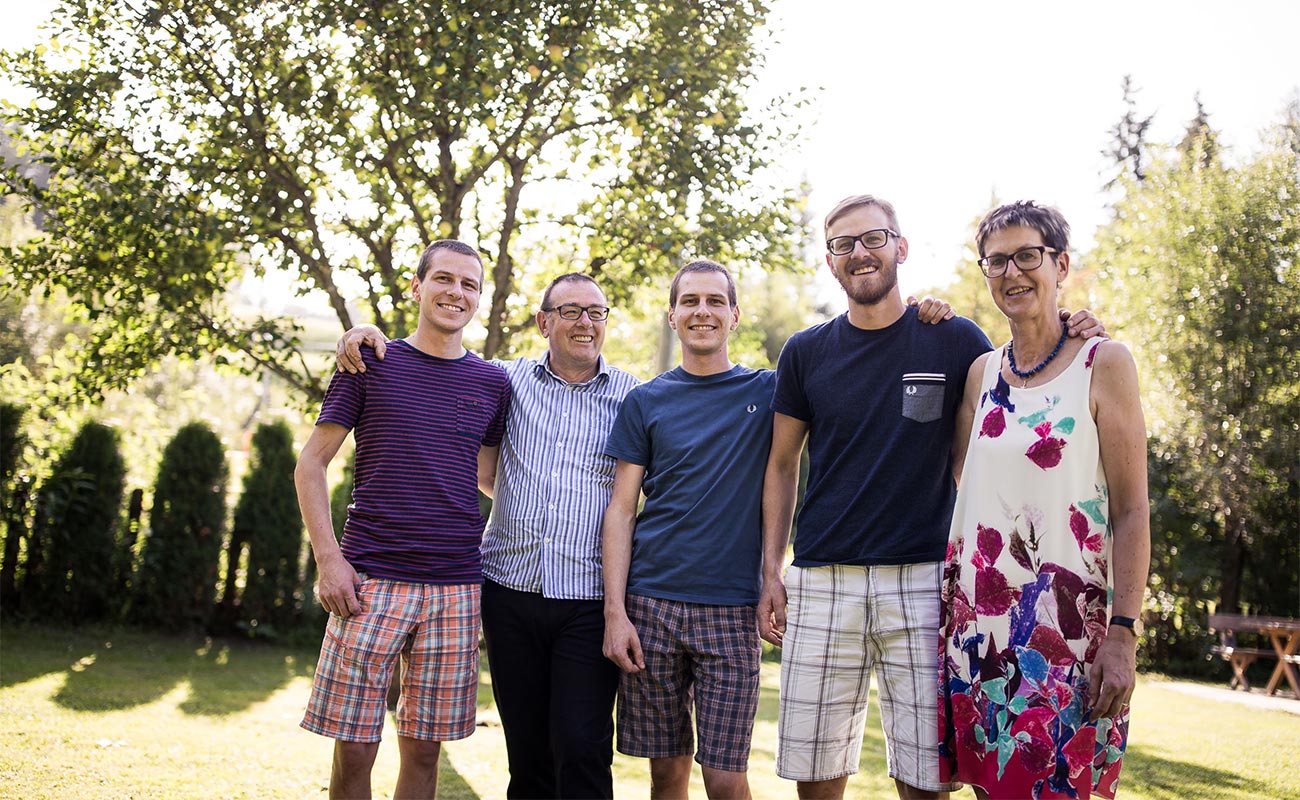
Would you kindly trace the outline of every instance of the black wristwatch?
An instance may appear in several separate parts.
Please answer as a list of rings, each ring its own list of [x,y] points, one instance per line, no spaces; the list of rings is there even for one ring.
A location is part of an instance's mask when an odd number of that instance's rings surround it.
[[[1140,619],[1114,615],[1109,620],[1109,626],[1119,626],[1127,628],[1137,637],[1141,637],[1144,631],[1144,627]]]

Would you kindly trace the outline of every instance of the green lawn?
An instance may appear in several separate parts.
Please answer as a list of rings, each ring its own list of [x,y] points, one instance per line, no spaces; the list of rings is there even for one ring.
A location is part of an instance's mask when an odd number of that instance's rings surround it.
[[[8,623],[0,634],[0,796],[16,798],[324,798],[332,743],[296,727],[309,689],[315,652],[252,644],[144,635],[136,631],[101,629],[71,631]],[[1263,711],[1176,693],[1156,680],[1143,680],[1135,697],[1131,738],[1120,796],[1151,799],[1300,797],[1292,775],[1300,733],[1300,717],[1280,711]],[[470,739],[445,745],[440,798],[502,798],[507,780],[503,741],[491,702],[490,681],[485,672],[480,691],[481,727]],[[774,776],[777,664],[764,664],[764,694],[756,725],[750,775],[756,799],[794,797],[793,785]],[[860,774],[850,780],[850,798],[893,797],[892,782],[885,777],[883,740],[874,706],[866,734]],[[623,799],[648,797],[647,767],[644,761],[617,756],[615,763],[616,791]],[[375,770],[376,797],[390,797],[397,769],[391,725]],[[704,797],[697,769],[693,796]],[[967,789],[955,796],[967,800],[974,795]]]

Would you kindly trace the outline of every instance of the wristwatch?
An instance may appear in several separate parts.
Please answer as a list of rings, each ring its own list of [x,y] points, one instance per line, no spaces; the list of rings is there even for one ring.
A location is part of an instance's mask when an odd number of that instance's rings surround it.
[[[1144,626],[1140,618],[1138,619],[1116,615],[1113,615],[1109,621],[1109,626],[1121,626],[1129,629],[1136,637],[1140,638],[1143,634],[1144,630]]]

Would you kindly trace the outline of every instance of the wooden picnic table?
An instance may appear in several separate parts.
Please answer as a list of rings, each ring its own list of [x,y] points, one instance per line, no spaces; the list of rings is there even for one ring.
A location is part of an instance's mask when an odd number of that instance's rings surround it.
[[[1300,662],[1300,619],[1293,618],[1232,614],[1210,614],[1209,629],[1220,634],[1222,644],[1214,650],[1231,663],[1234,671],[1233,686],[1239,684],[1249,691],[1244,672],[1251,662],[1260,657],[1274,657],[1278,660],[1266,689],[1267,694],[1274,695],[1284,678],[1297,699],[1300,699],[1300,678],[1297,674],[1297,666]],[[1261,649],[1237,647],[1235,636],[1240,633],[1255,633],[1267,636],[1272,646],[1272,652]]]

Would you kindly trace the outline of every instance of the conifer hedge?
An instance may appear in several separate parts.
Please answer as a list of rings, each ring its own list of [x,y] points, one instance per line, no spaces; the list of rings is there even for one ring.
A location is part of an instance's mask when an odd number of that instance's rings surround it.
[[[252,439],[252,465],[244,480],[243,491],[234,514],[232,542],[246,542],[248,547],[248,566],[240,606],[240,620],[259,636],[274,637],[286,631],[292,624],[298,604],[302,599],[300,588],[300,565],[303,548],[303,527],[294,484],[295,455],[292,432],[283,421],[259,426]],[[232,572],[239,556],[233,546],[229,560]]]
[[[228,466],[220,439],[206,424],[193,421],[181,428],[165,448],[157,477],[148,535],[142,546],[131,617],[137,621],[167,629],[206,624],[211,617],[226,517],[226,497]]]
[[[29,572],[27,585],[38,591],[25,593],[25,609],[35,614],[79,621],[98,620],[117,613],[113,569],[126,472],[116,430],[91,420],[82,427],[39,490],[28,564],[33,564],[31,553],[38,549],[42,552],[39,568]]]

